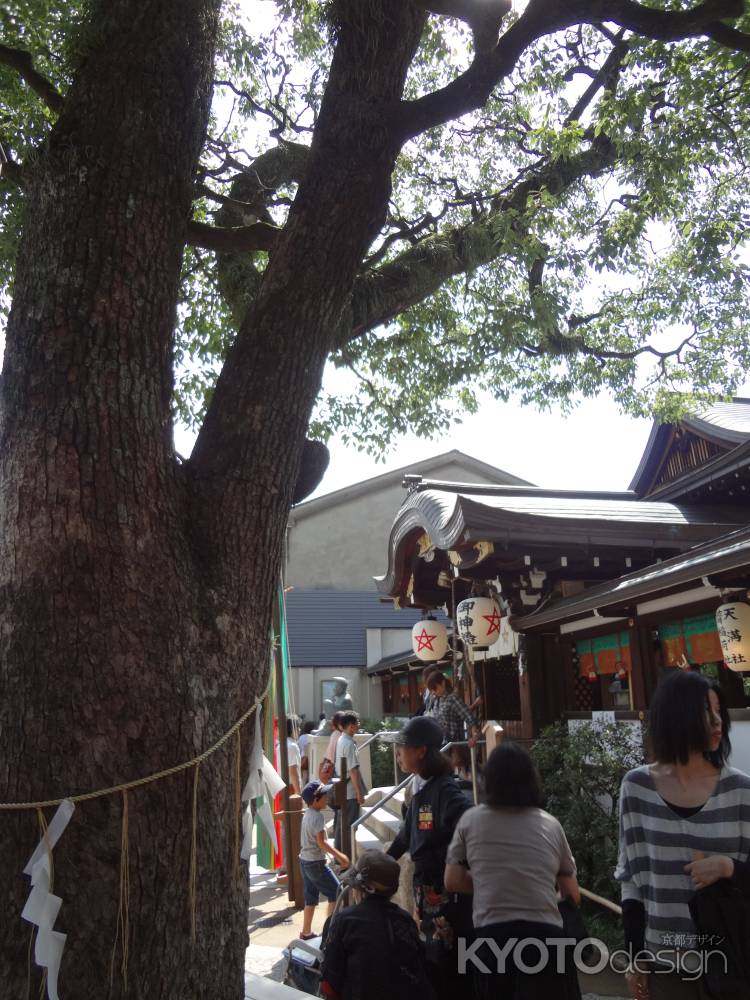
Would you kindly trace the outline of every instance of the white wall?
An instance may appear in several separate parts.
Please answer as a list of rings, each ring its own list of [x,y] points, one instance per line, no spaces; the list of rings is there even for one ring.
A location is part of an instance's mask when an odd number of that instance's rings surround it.
[[[372,666],[385,657],[397,654],[411,649],[411,629],[375,628],[367,628],[366,633],[366,643],[367,667]]]
[[[732,743],[733,749],[729,762],[730,765],[746,773],[750,774],[750,721],[733,721],[730,730],[730,739]]]

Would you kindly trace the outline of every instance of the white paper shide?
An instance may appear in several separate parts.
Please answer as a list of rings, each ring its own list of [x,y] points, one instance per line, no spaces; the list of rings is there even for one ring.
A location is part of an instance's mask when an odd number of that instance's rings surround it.
[[[24,874],[31,876],[31,891],[22,913],[22,918],[35,925],[37,929],[34,952],[35,964],[47,969],[47,993],[49,1000],[58,1000],[58,977],[66,935],[53,929],[63,899],[51,892],[51,852],[71,819],[76,806],[69,798],[61,803],[47,829],[24,869]]]

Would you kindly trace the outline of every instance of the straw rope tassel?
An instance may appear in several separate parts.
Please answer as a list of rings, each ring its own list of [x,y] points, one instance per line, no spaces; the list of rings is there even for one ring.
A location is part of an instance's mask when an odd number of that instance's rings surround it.
[[[31,973],[31,958],[34,935],[36,929],[34,925],[32,925],[29,937],[29,943],[27,955],[27,973],[26,992],[25,996],[27,1000],[30,995]]]
[[[41,837],[44,842],[46,847],[49,867],[49,892],[52,893],[54,880],[54,871],[52,851],[48,839],[48,825],[42,809],[38,806],[36,810],[40,829]],[[40,1000],[44,1000],[46,990],[47,974],[47,970],[45,966],[42,975],[39,996]]]
[[[130,893],[129,848],[129,803],[126,790],[122,789],[121,843],[120,867],[119,876],[119,897],[116,929],[110,966],[110,994],[112,993],[114,980],[114,970],[118,941],[122,938],[122,957],[120,969],[123,982],[123,990],[127,993],[127,976],[130,932],[129,925]]]
[[[129,803],[127,789],[122,790],[122,821],[121,844],[120,887],[120,895],[119,920],[122,931],[122,954],[121,971],[123,982],[123,990],[127,994],[127,975],[128,969],[130,929],[129,924],[130,895],[129,840]]]
[[[241,732],[237,729],[236,736],[236,751],[234,773],[234,843],[233,866],[233,875],[236,883],[239,877],[239,858],[241,846],[241,834],[242,812],[241,806],[242,784],[241,779],[242,775],[241,768]]]
[[[196,935],[196,906],[197,884],[197,819],[198,785],[200,770],[200,762],[195,765],[194,772],[192,806],[192,826],[191,849],[189,881],[189,893],[191,924],[191,943],[195,945]]]

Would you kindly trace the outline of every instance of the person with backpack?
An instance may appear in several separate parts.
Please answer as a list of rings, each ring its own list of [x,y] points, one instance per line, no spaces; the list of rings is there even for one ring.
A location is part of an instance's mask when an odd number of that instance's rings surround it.
[[[436,1000],[426,973],[424,950],[413,918],[390,900],[399,887],[400,868],[395,860],[378,850],[366,850],[342,879],[342,884],[351,886],[358,902],[341,910],[333,916],[323,940],[324,957],[321,972],[321,994],[329,1000]]]

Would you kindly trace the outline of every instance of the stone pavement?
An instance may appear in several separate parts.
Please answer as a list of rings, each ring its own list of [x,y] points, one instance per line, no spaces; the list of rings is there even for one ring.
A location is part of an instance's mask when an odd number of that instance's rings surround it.
[[[294,905],[288,898],[286,885],[278,885],[275,874],[258,867],[253,853],[250,863],[250,905],[248,916],[249,945],[246,954],[245,971],[278,982],[282,982],[285,966],[282,950],[291,940],[298,936],[302,925],[302,911],[294,909]],[[627,990],[622,977],[608,971],[594,976],[581,976],[581,987],[584,1000],[601,1000],[627,997]],[[326,904],[322,902],[316,910],[313,926],[313,931],[322,931],[326,910]]]

